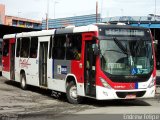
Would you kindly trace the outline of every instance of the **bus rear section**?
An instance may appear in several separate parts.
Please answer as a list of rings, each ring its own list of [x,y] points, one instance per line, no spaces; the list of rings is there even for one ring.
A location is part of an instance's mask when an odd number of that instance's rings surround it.
[[[3,49],[2,54],[2,75],[8,79],[11,80],[15,80],[15,76],[14,71],[15,73],[15,67],[14,69],[15,65],[15,61],[14,63],[15,57],[15,35],[9,35],[7,36],[5,37],[7,38],[4,38],[2,46]]]

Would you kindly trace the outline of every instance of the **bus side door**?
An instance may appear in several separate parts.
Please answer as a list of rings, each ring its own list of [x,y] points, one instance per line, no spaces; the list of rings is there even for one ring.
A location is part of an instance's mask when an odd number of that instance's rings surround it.
[[[44,37],[39,37],[39,85],[44,87],[48,87],[48,72],[50,72],[46,69],[48,69],[47,65],[48,67],[48,62],[47,64],[48,58],[48,45],[50,38],[50,36],[46,36]]]
[[[85,33],[83,34],[84,46],[85,46],[84,51],[84,80],[85,94],[89,96],[96,97],[96,70],[95,72],[96,66],[96,56],[94,54],[93,46],[96,42],[97,41],[93,40],[93,35],[95,34],[91,33]]]

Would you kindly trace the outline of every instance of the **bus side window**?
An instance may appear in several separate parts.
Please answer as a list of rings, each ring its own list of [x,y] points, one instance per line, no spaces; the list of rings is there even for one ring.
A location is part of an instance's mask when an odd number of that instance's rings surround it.
[[[65,41],[65,36],[63,35],[59,35],[55,36],[52,52],[52,56],[53,54],[52,58],[57,59],[64,60],[65,56],[65,49],[64,45]]]
[[[9,40],[7,39],[8,40],[4,40],[3,47],[3,56],[8,56],[9,54]]]
[[[32,58],[36,58],[37,56],[38,42],[38,37],[31,37],[31,42],[30,49],[30,53],[29,57]]]
[[[22,38],[21,41],[21,46],[20,57],[28,58],[29,54],[30,38]]]
[[[72,35],[72,34],[68,36],[70,40],[70,43],[71,45],[65,49],[67,50],[66,53],[66,59],[69,60],[80,60],[81,56],[81,51],[82,39],[81,34],[76,34]]]
[[[72,39],[73,41],[72,36],[68,35],[66,35],[66,39],[64,44],[65,50],[65,54],[66,60],[71,60],[72,58],[72,43],[73,45]]]
[[[17,39],[17,44],[16,53],[16,57],[19,57],[20,53],[20,38]]]

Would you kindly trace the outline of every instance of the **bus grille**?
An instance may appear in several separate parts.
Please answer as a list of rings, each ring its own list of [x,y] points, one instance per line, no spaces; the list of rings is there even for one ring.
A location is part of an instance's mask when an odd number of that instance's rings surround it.
[[[148,81],[151,76],[151,73],[153,72],[148,73],[150,74],[138,75],[113,75],[106,73],[106,77],[107,75],[108,77],[112,82],[127,83],[143,82],[144,82]]]
[[[147,80],[151,77],[150,76],[146,76],[144,77],[140,76],[142,77],[134,76],[123,77],[121,76],[116,76],[114,77],[108,77],[110,78],[112,82],[116,82],[127,83],[142,82],[144,82],[149,81]]]
[[[117,96],[120,98],[124,98],[128,95],[136,95],[136,97],[141,97],[147,92],[145,91],[138,91],[136,92],[116,92]]]

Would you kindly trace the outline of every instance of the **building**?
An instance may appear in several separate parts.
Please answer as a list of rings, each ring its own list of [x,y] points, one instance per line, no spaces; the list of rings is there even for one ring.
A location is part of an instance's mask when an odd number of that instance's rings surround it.
[[[70,25],[79,26],[87,25],[91,24],[96,23],[96,14],[90,14],[92,15],[88,15],[76,16],[63,18],[53,19],[49,19],[48,22],[48,28],[51,29],[58,28],[62,28]],[[46,20],[43,20],[42,23],[42,29],[46,29]],[[101,22],[101,18],[99,13],[97,16],[97,22]]]
[[[102,19],[102,22],[105,22],[113,24],[117,24],[119,22],[127,24],[133,26],[139,26],[149,28],[151,29],[156,28],[160,28],[160,16],[151,14],[147,15],[149,16],[123,16],[109,17]]]
[[[1,4],[0,5],[0,24],[4,24],[5,22],[5,5]]]
[[[41,29],[42,25],[42,22],[40,21],[34,20],[23,18],[18,17],[14,16],[5,15],[5,5],[1,4],[0,5],[0,24],[10,26],[20,27],[23,28],[21,27],[26,28]]]
[[[7,34],[11,34],[16,33],[25,32],[34,31],[41,30],[41,21],[37,21],[28,19],[22,18],[11,16],[9,16],[5,15],[5,5],[1,4],[0,5],[0,39],[4,38],[3,37],[3,35]],[[1,50],[1,45],[0,48]]]
[[[42,26],[41,21],[39,21],[23,18],[11,16],[7,16],[6,14],[5,19],[5,25],[12,26],[20,27],[27,28],[41,29],[41,24]]]

